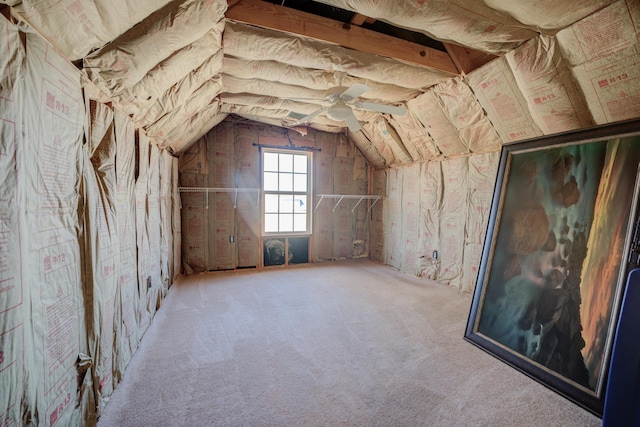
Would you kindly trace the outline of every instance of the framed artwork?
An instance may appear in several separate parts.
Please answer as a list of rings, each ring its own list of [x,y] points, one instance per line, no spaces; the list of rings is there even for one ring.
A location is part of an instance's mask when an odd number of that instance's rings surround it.
[[[485,242],[465,335],[465,339],[597,415],[602,416],[608,368],[626,277],[631,268],[631,242],[637,235],[640,151],[640,121],[632,121],[503,145]]]

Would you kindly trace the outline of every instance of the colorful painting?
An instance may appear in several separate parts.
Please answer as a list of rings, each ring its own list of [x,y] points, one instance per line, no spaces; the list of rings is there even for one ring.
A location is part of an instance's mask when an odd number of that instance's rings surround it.
[[[638,168],[640,164],[640,121],[507,145],[503,149],[487,237],[465,338],[601,416],[610,350],[617,322],[617,312],[625,281],[631,233],[636,217],[638,193]]]

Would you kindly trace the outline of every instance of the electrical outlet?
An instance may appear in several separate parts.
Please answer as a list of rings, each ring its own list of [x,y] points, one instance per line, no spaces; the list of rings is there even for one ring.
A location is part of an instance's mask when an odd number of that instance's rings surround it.
[[[436,260],[438,259],[438,251],[436,250],[434,250],[432,256],[433,259]]]
[[[234,243],[235,241],[235,237],[236,236],[233,235],[229,236],[229,241],[230,243]]]

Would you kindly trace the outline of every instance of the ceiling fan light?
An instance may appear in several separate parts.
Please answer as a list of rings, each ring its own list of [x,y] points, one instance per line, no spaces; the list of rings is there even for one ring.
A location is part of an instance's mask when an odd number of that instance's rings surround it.
[[[337,121],[343,121],[352,114],[351,108],[343,104],[333,106],[328,109],[326,115],[331,119]]]

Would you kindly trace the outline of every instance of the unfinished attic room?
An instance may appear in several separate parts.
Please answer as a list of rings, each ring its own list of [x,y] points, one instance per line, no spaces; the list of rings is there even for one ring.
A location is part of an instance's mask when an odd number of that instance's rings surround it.
[[[640,0],[431,0],[409,1],[342,0],[0,0],[0,426],[595,426],[640,426],[640,218]]]

